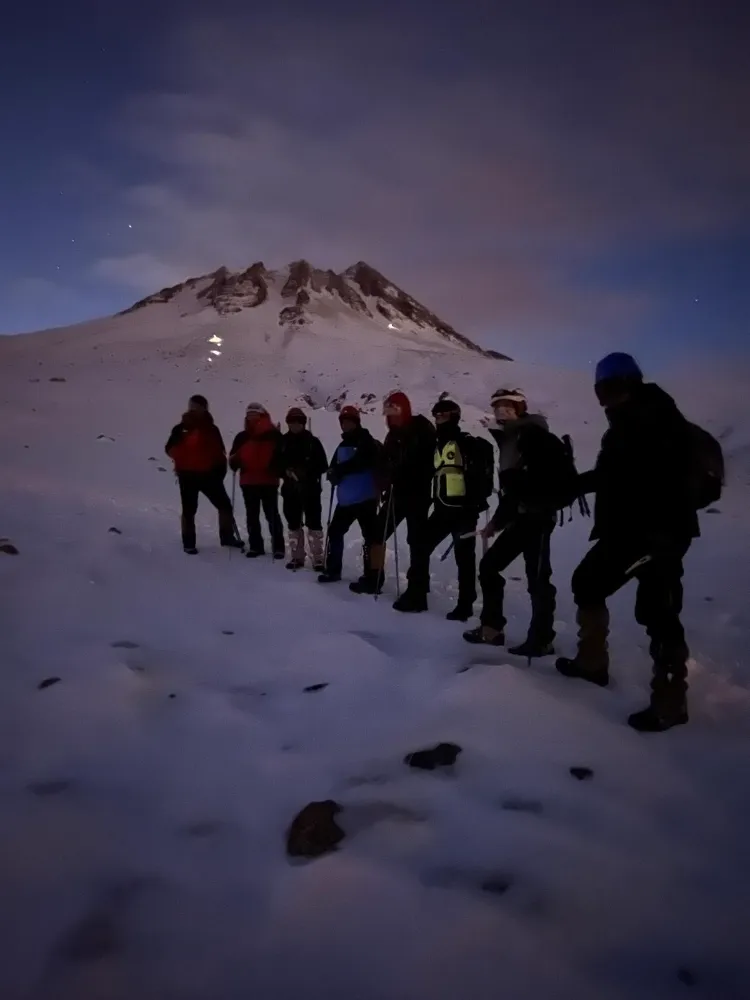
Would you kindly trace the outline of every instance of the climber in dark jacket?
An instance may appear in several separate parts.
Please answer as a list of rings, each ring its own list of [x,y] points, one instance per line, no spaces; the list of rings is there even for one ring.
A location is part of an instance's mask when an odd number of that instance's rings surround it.
[[[639,366],[630,355],[617,353],[606,357],[597,365],[595,390],[609,423],[594,470],[579,477],[584,491],[596,493],[592,539],[595,543],[572,576],[579,631],[578,648],[575,658],[558,660],[558,670],[566,676],[581,678],[605,687],[609,680],[608,632],[610,619],[605,601],[634,577],[638,582],[635,615],[649,635],[653,670],[652,695],[649,707],[630,716],[629,724],[640,731],[660,731],[687,721],[687,664],[689,653],[680,617],[683,599],[683,561],[693,539],[699,535],[698,519],[690,484],[691,444],[689,425],[670,396],[655,384],[645,383]]]
[[[181,498],[181,532],[184,551],[189,554],[197,554],[195,518],[199,497],[202,493],[218,511],[220,542],[222,546],[241,547],[234,523],[230,501],[223,482],[227,469],[227,459],[222,436],[209,410],[207,400],[201,394],[190,397],[188,408],[178,425],[174,426],[165,445],[165,452],[173,461]]]
[[[288,529],[290,556],[287,568],[295,570],[303,567],[305,562],[305,526],[307,531],[310,554],[314,570],[320,573],[324,570],[321,498],[321,479],[328,469],[328,461],[322,442],[307,429],[307,417],[299,407],[292,407],[287,414],[286,421],[289,431],[282,437],[277,456],[277,463],[282,473],[281,495],[284,515]]]
[[[381,453],[378,472],[381,491],[381,505],[369,552],[368,571],[350,587],[357,593],[379,593],[383,586],[386,542],[402,521],[406,521],[410,562],[407,574],[408,588],[393,605],[396,610],[408,612],[427,611],[427,595],[429,588],[429,549],[427,537],[427,528],[434,468],[435,428],[423,415],[414,415],[408,397],[400,390],[386,396],[383,407],[388,429]]]
[[[539,414],[529,413],[525,396],[519,389],[503,389],[493,394],[491,402],[498,427],[490,431],[499,447],[499,505],[482,534],[487,539],[498,536],[480,562],[479,575],[484,603],[479,627],[463,634],[467,642],[504,646],[506,619],[504,613],[505,570],[519,555],[524,557],[528,591],[533,608],[526,641],[508,652],[530,658],[550,655],[555,637],[556,590],[552,583],[550,544],[557,517],[556,489],[565,460],[563,443],[550,431],[545,418]]]

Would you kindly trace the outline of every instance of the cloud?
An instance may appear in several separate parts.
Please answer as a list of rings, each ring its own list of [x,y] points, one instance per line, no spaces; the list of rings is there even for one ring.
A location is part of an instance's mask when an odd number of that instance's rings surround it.
[[[739,109],[750,106],[750,93],[740,60],[698,60],[658,2],[647,25],[634,13],[622,27],[628,43],[618,47],[556,34],[560,10],[541,2],[549,20],[546,31],[533,27],[534,18],[494,15],[495,51],[479,36],[462,39],[460,21],[448,20],[439,4],[427,25],[404,15],[398,22],[343,16],[328,24],[300,16],[295,20],[191,19],[176,29],[163,56],[169,88],[133,98],[117,125],[118,139],[148,162],[153,180],[122,189],[118,210],[132,223],[137,248],[97,261],[92,273],[142,292],[222,264],[239,267],[259,258],[273,265],[301,256],[337,269],[364,257],[468,333],[498,329],[521,337],[540,332],[599,340],[616,336],[657,311],[654,295],[604,276],[600,267],[614,256],[718,237],[750,217],[750,141]],[[428,33],[452,30],[456,48],[476,49],[475,62],[454,57],[452,48],[429,47]],[[605,29],[592,12],[591,33]]]

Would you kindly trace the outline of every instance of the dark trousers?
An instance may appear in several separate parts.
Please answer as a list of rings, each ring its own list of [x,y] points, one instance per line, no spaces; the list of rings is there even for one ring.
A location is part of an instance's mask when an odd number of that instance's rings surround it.
[[[429,497],[402,500],[394,493],[393,502],[389,505],[387,500],[381,505],[374,531],[373,542],[377,544],[386,542],[394,533],[397,527],[403,520],[407,524],[407,543],[409,550],[409,567],[407,573],[408,589],[413,593],[428,594],[430,580],[429,565],[431,550],[428,538],[428,525],[430,501]]]
[[[522,554],[525,564],[528,592],[531,600],[532,614],[528,637],[543,644],[551,643],[555,639],[554,623],[556,603],[556,590],[551,581],[550,543],[555,521],[522,515],[501,532],[480,562],[479,576],[483,597],[482,624],[502,632],[505,627],[504,602],[505,579],[501,573]]]
[[[322,531],[321,485],[318,483],[313,487],[304,487],[288,486],[283,489],[282,494],[283,514],[290,532],[298,531],[304,526],[310,531]]]
[[[575,603],[581,610],[604,608],[607,599],[633,578],[637,580],[635,615],[637,621],[645,628],[650,640],[650,650],[654,665],[653,689],[658,695],[667,684],[683,693],[687,688],[687,663],[689,653],[680,616],[683,605],[683,561],[691,542],[667,542],[655,545],[644,542],[620,539],[597,541],[573,573],[572,587]]]
[[[283,555],[285,551],[285,544],[282,523],[278,508],[278,488],[274,486],[265,486],[243,485],[242,492],[246,510],[249,552],[259,554],[264,554],[264,544],[260,522],[260,512],[262,508],[270,533],[273,553]]]
[[[214,472],[208,473],[182,472],[177,474],[182,508],[181,517],[182,539],[184,548],[196,548],[196,538],[195,516],[198,508],[199,497],[202,493],[219,512],[219,521],[220,539],[223,544],[230,542],[234,534],[234,525],[231,509],[231,502],[224,486],[223,475]]]
[[[326,572],[331,575],[340,575],[342,570],[345,535],[356,521],[359,525],[362,533],[365,563],[367,564],[367,551],[376,536],[374,533],[377,519],[377,500],[373,500],[346,506],[336,506],[328,531],[326,563]]]
[[[477,598],[476,581],[476,532],[478,517],[476,510],[463,510],[459,508],[450,508],[438,501],[429,517],[426,528],[426,543],[429,556],[441,542],[452,537],[454,541],[454,554],[458,575],[458,604],[467,607],[473,606]],[[462,538],[459,536],[470,533],[472,537]]]

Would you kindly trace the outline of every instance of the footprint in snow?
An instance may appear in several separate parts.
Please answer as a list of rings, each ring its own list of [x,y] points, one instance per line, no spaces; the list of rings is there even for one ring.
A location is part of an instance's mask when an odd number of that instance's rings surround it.
[[[504,811],[519,812],[530,814],[539,815],[543,813],[543,807],[542,803],[536,800],[512,797],[504,799],[501,803],[501,807]]]
[[[133,642],[129,640],[119,640],[111,643],[111,648],[131,649],[135,649],[140,648],[138,643]]]
[[[71,781],[64,779],[52,780],[47,781],[33,782],[27,785],[27,789],[35,795],[39,797],[47,797],[60,794],[68,790],[72,785]]]

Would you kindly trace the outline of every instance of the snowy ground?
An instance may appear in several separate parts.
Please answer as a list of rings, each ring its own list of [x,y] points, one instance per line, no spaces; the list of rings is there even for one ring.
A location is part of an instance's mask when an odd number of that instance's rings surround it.
[[[116,367],[45,356],[44,342],[24,351],[19,342],[0,354],[0,532],[19,548],[18,556],[0,554],[2,698],[0,704],[0,996],[5,1000],[225,1000],[308,997],[330,1000],[597,1000],[696,996],[744,1000],[750,995],[746,934],[750,885],[750,780],[749,545],[744,467],[688,558],[686,616],[692,646],[690,726],[661,736],[641,737],[622,724],[629,711],[645,703],[649,675],[644,638],[632,621],[632,591],[613,601],[616,688],[603,692],[557,677],[550,661],[530,667],[500,651],[472,651],[442,614],[452,605],[452,562],[435,561],[431,614],[403,619],[382,600],[353,597],[345,586],[320,588],[308,571],[293,575],[269,561],[253,563],[218,549],[212,511],[199,514],[200,557],[187,559],[179,549],[176,489],[161,448],[190,391],[206,391],[228,438],[266,378],[278,417],[294,396],[291,378],[264,368],[245,383],[194,366],[133,358]],[[288,862],[284,834],[295,813],[311,799],[339,800],[346,837],[337,853],[307,864]],[[486,389],[506,376],[483,360],[416,360],[408,371],[421,407],[452,377],[469,413],[478,416]],[[533,387],[560,430],[572,430],[589,457],[603,426],[585,382],[540,377]],[[554,551],[561,652],[574,648],[569,574],[586,546],[586,524],[578,519],[557,532]],[[405,753],[444,739],[464,748],[452,773],[419,773],[401,763]],[[523,582],[511,581],[509,638],[523,639],[528,612]],[[360,360],[361,389],[384,390],[370,363]],[[332,444],[336,416],[316,412],[316,428]],[[727,415],[739,462],[747,442]],[[346,570],[354,576],[359,546],[352,536]],[[581,386],[566,409],[559,397],[572,383]],[[591,767],[591,780],[577,781],[569,768]]]

